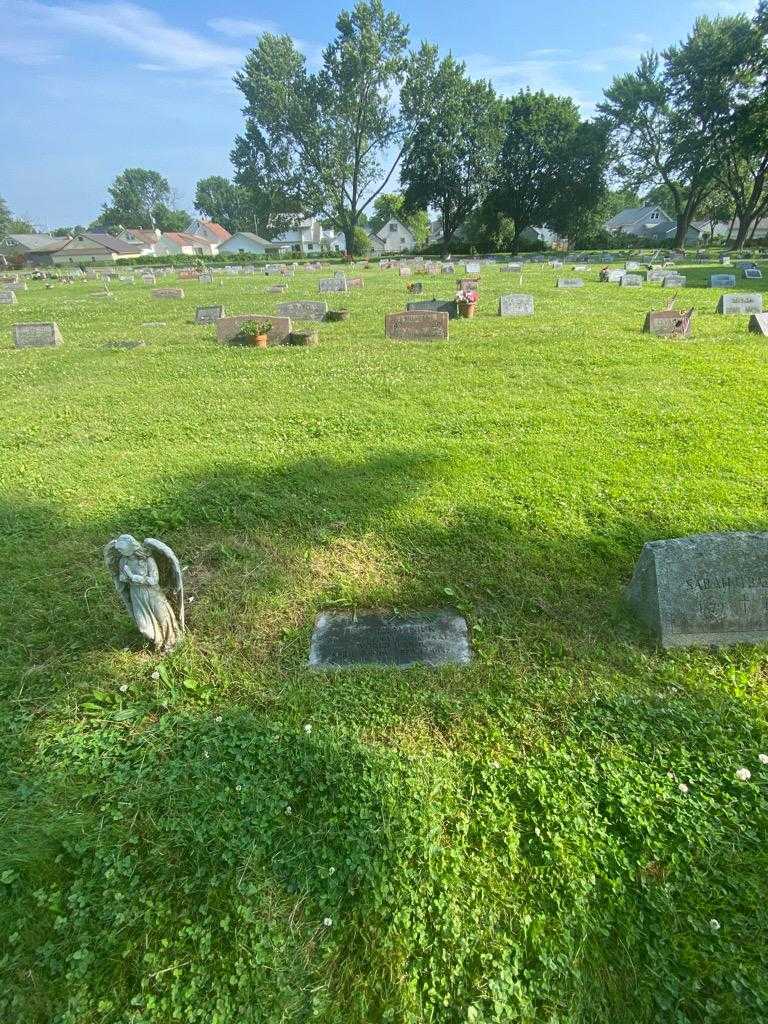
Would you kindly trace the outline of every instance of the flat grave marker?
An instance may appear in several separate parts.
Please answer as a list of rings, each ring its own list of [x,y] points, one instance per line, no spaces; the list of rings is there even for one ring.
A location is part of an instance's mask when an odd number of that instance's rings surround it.
[[[479,275],[481,272],[481,265],[479,261],[470,261],[465,264],[465,273],[468,275]]]
[[[385,314],[385,336],[394,340],[443,340],[449,338],[449,317],[447,312],[422,310],[401,313]]]
[[[743,269],[743,277],[748,280],[762,280],[763,277],[762,272],[759,268],[753,267],[748,267]]]
[[[466,620],[453,610],[440,609],[431,612],[403,615],[369,612],[344,613],[324,612],[317,617],[310,645],[309,665],[316,668],[348,668],[360,665],[377,665],[406,668],[418,665],[437,666],[469,664],[472,656]]]
[[[162,288],[158,289],[153,289],[151,293],[151,297],[156,300],[179,300],[184,299],[185,295],[184,290],[180,288]]]
[[[527,294],[508,294],[500,296],[499,303],[499,316],[506,317],[534,316],[534,299],[533,295]]]
[[[142,340],[115,340],[111,341],[105,342],[102,347],[109,350],[132,350],[138,348],[145,347],[146,343]]]
[[[663,647],[720,646],[738,643],[760,644],[768,642],[768,533],[733,532],[729,533],[704,534],[645,543],[626,595],[631,608],[659,639]]]
[[[15,348],[40,347],[54,347],[62,344],[62,337],[57,324],[53,322],[31,322],[12,325],[12,333]]]

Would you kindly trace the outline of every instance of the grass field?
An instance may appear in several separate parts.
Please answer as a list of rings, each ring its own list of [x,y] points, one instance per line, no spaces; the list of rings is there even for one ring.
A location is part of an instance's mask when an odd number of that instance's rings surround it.
[[[765,649],[659,651],[620,601],[644,541],[709,530],[768,530],[768,343],[747,332],[747,316],[716,316],[717,292],[704,286],[715,266],[692,267],[678,306],[696,306],[692,341],[668,341],[640,333],[646,311],[664,306],[670,291],[599,284],[594,266],[582,291],[555,290],[556,270],[536,265],[520,277],[484,267],[477,319],[452,322],[449,342],[399,343],[383,338],[383,313],[405,308],[405,284],[393,271],[365,270],[365,288],[330,302],[353,310],[349,323],[322,324],[319,347],[251,350],[217,346],[213,328],[193,326],[195,305],[223,303],[228,313],[273,312],[283,299],[317,298],[317,274],[299,272],[284,297],[266,293],[274,279],[241,276],[206,286],[184,280],[185,301],[152,301],[148,285],[114,284],[114,299],[96,298],[97,282],[31,289],[0,311],[0,572],[2,787],[0,801],[0,1021],[4,1024],[211,1024],[520,1022],[526,1024],[754,1024],[768,1020],[768,771],[767,670]],[[468,616],[476,656],[470,668],[314,672],[305,667],[314,617],[321,608],[426,608],[450,604]],[[102,545],[120,532],[163,537],[187,564],[190,632],[186,644],[162,662],[142,649],[101,562]],[[65,343],[57,350],[10,348],[12,322],[56,319]],[[535,318],[497,318],[497,296],[511,290],[535,294]],[[454,281],[424,278],[426,295],[451,297]],[[144,339],[146,348],[111,352],[102,345],[116,339]],[[738,291],[761,290],[766,282],[738,282]]]

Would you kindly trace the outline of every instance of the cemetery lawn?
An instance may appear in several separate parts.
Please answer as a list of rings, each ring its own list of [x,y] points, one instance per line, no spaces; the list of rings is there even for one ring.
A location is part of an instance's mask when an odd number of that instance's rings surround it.
[[[183,283],[184,301],[152,301],[146,284],[114,284],[108,300],[94,281],[49,289],[37,282],[0,312],[0,566],[0,801],[0,1020],[5,1024],[212,1024],[521,1022],[525,1024],[752,1024],[768,1020],[768,785],[767,658],[765,648],[660,651],[621,604],[644,541],[710,531],[768,529],[768,345],[746,330],[748,317],[715,315],[719,291],[703,287],[716,266],[690,267],[678,307],[696,306],[692,340],[670,341],[641,334],[646,311],[663,308],[670,291],[599,284],[592,266],[580,291],[555,290],[556,271],[542,266],[519,275],[483,268],[478,316],[451,324],[447,343],[393,342],[383,338],[384,313],[405,309],[405,284],[393,271],[365,270],[365,289],[328,299],[353,311],[349,323],[322,324],[319,347],[248,350],[216,345],[213,326],[193,326],[195,306],[223,303],[228,313],[275,312],[280,300],[317,299],[317,274],[299,272],[284,296],[268,294],[265,276]],[[450,606],[467,615],[475,654],[470,668],[315,672],[306,666],[312,623],[320,609],[423,609]],[[121,532],[164,538],[187,566],[188,640],[164,661],[144,651],[101,563],[103,544]],[[65,340],[59,349],[11,349],[11,323],[55,319]],[[495,311],[502,292],[532,292],[536,317],[502,320]],[[426,296],[451,297],[454,281],[423,279]],[[105,341],[144,340],[144,348],[110,352]],[[763,290],[764,282],[738,282],[738,291]]]

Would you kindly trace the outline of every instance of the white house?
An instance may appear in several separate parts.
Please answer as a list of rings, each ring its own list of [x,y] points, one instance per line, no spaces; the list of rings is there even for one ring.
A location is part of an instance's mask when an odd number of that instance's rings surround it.
[[[367,231],[373,253],[396,253],[413,250],[416,246],[416,240],[411,230],[396,218],[390,218],[377,232]]]
[[[104,232],[87,232],[67,240],[64,245],[52,254],[52,263],[57,264],[67,264],[78,265],[82,263],[115,262],[140,257],[143,253],[142,246],[119,239]]]
[[[735,240],[739,230],[740,221],[737,217],[732,224],[728,222],[716,222],[713,226],[710,221],[702,220],[695,221],[692,226],[696,228],[702,236],[710,237],[714,240]],[[746,238],[763,239],[768,238],[768,218],[763,218],[758,221],[757,227],[753,230],[751,226]]]
[[[268,247],[274,247],[272,243],[251,232],[245,232],[241,231],[236,233],[217,247],[220,254],[229,253],[249,253],[261,255],[265,254]]]
[[[232,237],[231,233],[219,224],[215,222],[199,218],[192,220],[183,233],[207,239],[210,242],[216,245],[220,245],[228,240]]]
[[[625,234],[657,241],[674,240],[677,230],[677,222],[671,217],[659,206],[645,206],[647,207],[625,209],[604,224],[604,229],[611,233]],[[700,232],[696,227],[691,225],[685,239],[686,243],[691,243],[699,240]]]
[[[324,228],[317,217],[311,216],[296,221],[293,228],[279,235],[270,244],[284,254],[290,252],[308,254],[331,250],[341,252],[345,249],[344,237],[343,233]]]
[[[163,232],[154,247],[156,255],[181,255],[216,256],[219,250],[219,246],[205,238],[180,232]]]
[[[163,235],[159,229],[138,229],[128,228],[120,231],[116,237],[120,240],[137,245],[142,246],[142,255],[155,255],[157,245]]]

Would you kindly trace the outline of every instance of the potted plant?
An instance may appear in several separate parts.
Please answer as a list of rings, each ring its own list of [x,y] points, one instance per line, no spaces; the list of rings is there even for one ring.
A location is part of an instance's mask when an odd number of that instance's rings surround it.
[[[247,346],[266,348],[268,344],[268,335],[272,328],[272,323],[268,321],[250,320],[243,323],[234,339],[236,343]]]
[[[474,317],[479,297],[478,293],[475,289],[460,288],[456,295],[459,316],[463,318],[470,318]]]

